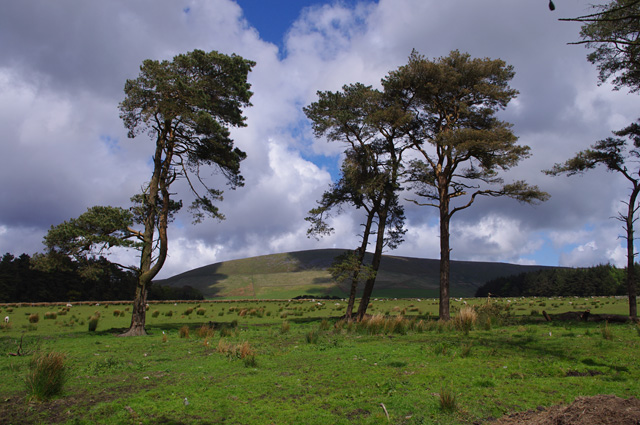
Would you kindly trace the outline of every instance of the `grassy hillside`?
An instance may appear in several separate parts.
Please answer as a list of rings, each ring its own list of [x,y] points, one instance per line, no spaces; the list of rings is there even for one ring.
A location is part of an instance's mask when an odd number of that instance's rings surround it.
[[[336,256],[345,251],[338,249],[324,249],[275,254],[223,262],[198,268],[167,279],[155,281],[159,284],[177,287],[188,285],[198,289],[208,298],[247,299],[285,299],[305,294],[318,296],[325,295],[348,296],[349,282],[335,283],[326,269]],[[373,293],[374,297],[414,297],[433,298],[438,297],[439,265],[438,260],[393,256],[384,256]],[[451,267],[451,292],[454,297],[473,297],[476,289],[490,279],[543,268],[543,266],[528,266],[500,263],[453,261]]]

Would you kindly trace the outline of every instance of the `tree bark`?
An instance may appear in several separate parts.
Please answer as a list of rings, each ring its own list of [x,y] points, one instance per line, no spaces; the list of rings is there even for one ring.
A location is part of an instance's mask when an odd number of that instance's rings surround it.
[[[364,260],[369,237],[374,216],[376,211],[372,210],[368,214],[367,221],[365,225],[362,242],[358,252],[358,264],[362,267]],[[352,318],[352,313],[355,302],[356,295],[359,278],[359,273],[360,269],[358,269],[353,274],[347,310],[345,315],[346,319],[351,320]]]
[[[146,318],[146,298],[148,285],[139,281],[136,289],[136,293],[133,304],[132,313],[132,319],[130,327],[126,332],[119,336],[137,336],[148,335],[145,328]]]
[[[640,191],[640,185],[634,183],[634,188],[630,197],[626,219],[627,241],[627,285],[629,309],[629,315],[632,320],[637,320],[637,299],[635,277],[635,261],[634,238],[634,228],[633,226],[636,209],[635,207],[638,194]]]
[[[372,262],[372,266],[374,273],[366,282],[358,309],[357,316],[357,320],[361,321],[366,313],[377,275],[381,262],[382,252],[384,245],[384,236],[386,225],[388,210],[387,212],[388,206],[385,206],[384,211],[378,214],[379,219],[377,233],[376,246]]]
[[[170,195],[168,189],[170,182],[171,165],[173,153],[173,144],[171,130],[171,121],[164,121],[164,130],[158,136],[156,143],[156,150],[154,158],[154,170],[146,199],[146,208],[144,220],[143,246],[141,254],[137,288],[132,308],[132,316],[130,328],[120,336],[138,336],[147,334],[145,329],[146,317],[146,299],[148,288],[152,280],[161,269],[166,259],[168,248],[168,238],[167,231],[170,206]],[[159,245],[158,257],[153,261],[154,238],[156,227],[158,231]],[[162,203],[159,220],[157,211],[158,199],[162,195]]]
[[[448,184],[440,184],[440,202],[439,206],[440,218],[440,282],[439,305],[439,319],[447,321],[450,320],[450,296],[449,292],[450,282],[450,233],[449,228],[450,224],[449,201],[447,190]]]

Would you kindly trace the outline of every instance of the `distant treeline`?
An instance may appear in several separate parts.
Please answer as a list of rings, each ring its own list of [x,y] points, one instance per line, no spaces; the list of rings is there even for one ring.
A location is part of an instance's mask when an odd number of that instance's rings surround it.
[[[626,270],[617,268],[611,265],[600,265],[595,267],[585,268],[558,268],[538,270],[505,277],[497,278],[487,282],[477,290],[476,297],[486,297],[489,293],[493,296],[507,297],[530,296],[550,297],[555,296],[595,296],[624,295],[626,291]]]
[[[136,284],[136,273],[123,269],[101,257],[90,262],[95,272],[89,277],[83,275],[78,264],[70,260],[64,266],[51,271],[44,271],[34,267],[34,261],[27,253],[16,257],[8,253],[2,257],[0,264],[0,303],[27,302],[51,302],[129,300],[134,298]],[[152,285],[147,296],[147,300],[166,300],[203,299],[203,295],[196,289],[189,287],[175,288],[156,285]]]

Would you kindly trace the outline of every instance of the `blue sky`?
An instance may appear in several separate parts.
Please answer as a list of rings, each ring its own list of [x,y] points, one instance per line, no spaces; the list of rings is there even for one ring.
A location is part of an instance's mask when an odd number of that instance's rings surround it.
[[[6,183],[0,193],[0,252],[32,254],[42,250],[42,239],[48,228],[98,205],[128,206],[129,199],[149,178],[150,141],[144,134],[129,140],[117,110],[126,79],[136,77],[143,59],[166,59],[197,48],[239,54],[258,63],[250,76],[254,106],[246,110],[247,127],[232,131],[236,145],[249,154],[242,166],[246,187],[226,193],[221,209],[228,219],[193,226],[185,211],[170,230],[170,253],[161,278],[213,262],[271,253],[327,247],[355,248],[362,216],[348,210],[332,219],[336,234],[318,241],[307,238],[305,216],[336,176],[342,147],[314,138],[301,108],[316,100],[317,90],[338,90],[345,84],[357,82],[375,85],[389,72],[404,64],[413,48],[429,58],[443,57],[455,48],[476,57],[500,58],[515,67],[516,75],[511,85],[521,93],[499,116],[512,124],[520,143],[531,147],[532,156],[507,173],[505,180],[524,179],[553,195],[547,203],[533,207],[510,200],[483,199],[452,218],[452,259],[571,266],[585,266],[609,262],[623,266],[625,261],[620,223],[612,218],[620,209],[629,189],[619,177],[601,170],[570,178],[545,176],[541,172],[637,119],[640,97],[597,84],[597,69],[586,60],[587,48],[567,44],[578,39],[580,25],[557,20],[590,12],[588,0],[557,0],[555,12],[549,12],[546,1],[389,0],[365,1],[154,0],[94,2],[34,0],[27,2],[6,2],[0,15],[0,38],[13,42],[0,44],[0,127],[4,161],[0,177]],[[438,258],[438,225],[436,211],[407,204],[407,236],[395,254],[427,258]],[[119,262],[136,263],[135,253],[115,253]],[[224,182],[214,174],[207,177],[212,186],[224,188]],[[190,201],[184,186],[175,188],[187,205]]]
[[[324,2],[313,0],[274,0],[266,2],[259,0],[241,0],[237,2],[243,10],[245,17],[250,24],[259,31],[261,38],[266,41],[270,42],[282,49],[284,47],[283,40],[286,33],[299,16],[303,8],[315,5],[320,5]]]

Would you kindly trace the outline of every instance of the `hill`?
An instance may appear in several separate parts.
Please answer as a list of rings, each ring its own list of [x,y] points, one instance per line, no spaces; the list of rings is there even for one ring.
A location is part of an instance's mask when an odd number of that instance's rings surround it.
[[[316,296],[348,296],[349,283],[336,283],[327,271],[334,258],[345,250],[338,249],[321,249],[268,255],[222,262],[205,266],[162,280],[155,280],[156,284],[174,287],[191,286],[202,292],[206,298],[243,299],[285,299],[305,294]],[[437,298],[439,285],[439,260],[394,256],[387,255],[383,257],[373,294],[374,297],[412,297]],[[451,294],[455,297],[473,297],[479,287],[488,281],[500,277],[547,268],[543,266],[527,266],[504,263],[451,261]]]

